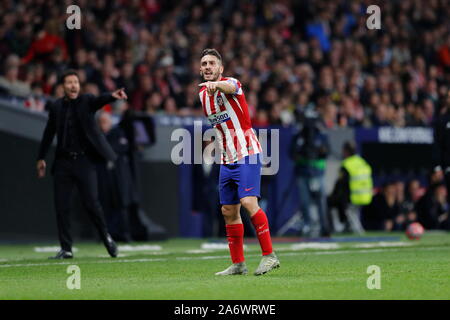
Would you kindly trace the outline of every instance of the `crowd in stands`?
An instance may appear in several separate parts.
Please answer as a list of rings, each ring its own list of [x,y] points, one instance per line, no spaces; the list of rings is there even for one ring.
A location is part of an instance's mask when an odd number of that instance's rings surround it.
[[[422,187],[419,181],[414,178],[406,183],[400,179],[393,179],[385,183],[375,195],[370,205],[362,209],[362,221],[365,228],[369,230],[401,231],[406,229],[409,224],[415,222],[419,222],[427,230],[433,230],[437,229],[450,230],[449,206],[446,188],[442,172],[437,171],[430,174],[427,188]]]
[[[98,93],[124,87],[130,98],[129,107],[152,114],[201,115],[201,107],[198,99],[199,55],[204,48],[215,47],[223,56],[226,74],[242,81],[254,126],[273,124],[288,125],[295,121],[294,112],[309,107],[316,108],[321,114],[328,128],[389,125],[394,126],[429,126],[436,114],[440,112],[443,99],[450,85],[450,35],[449,28],[450,4],[445,0],[408,0],[396,1],[338,0],[334,1],[316,0],[295,1],[285,0],[206,0],[200,1],[180,0],[98,0],[92,1],[20,0],[3,0],[0,9],[0,95],[24,97],[26,107],[40,111],[45,110],[45,101],[63,95],[57,78],[64,69],[73,68],[79,71],[85,92]],[[67,7],[76,3],[81,9],[81,30],[71,30],[66,27]],[[381,12],[381,30],[368,30],[366,23],[369,16],[365,9],[372,4],[380,5]]]

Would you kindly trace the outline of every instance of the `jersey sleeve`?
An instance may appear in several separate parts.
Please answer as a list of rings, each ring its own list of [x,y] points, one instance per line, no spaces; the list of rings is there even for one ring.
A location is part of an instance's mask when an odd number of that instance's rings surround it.
[[[229,78],[226,79],[227,82],[232,83],[235,87],[236,91],[235,89],[234,95],[242,95],[243,93],[242,86],[240,82],[237,79],[229,77]]]

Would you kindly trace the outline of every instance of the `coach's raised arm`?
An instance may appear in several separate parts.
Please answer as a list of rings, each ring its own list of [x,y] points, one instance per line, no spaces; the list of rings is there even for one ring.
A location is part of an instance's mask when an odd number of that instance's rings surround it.
[[[92,97],[92,101],[90,102],[91,110],[96,111],[100,109],[107,104],[112,102],[116,100],[121,100],[121,99],[125,100],[128,98],[124,90],[124,88],[121,88],[111,93],[107,93],[99,96],[98,97],[90,96]]]

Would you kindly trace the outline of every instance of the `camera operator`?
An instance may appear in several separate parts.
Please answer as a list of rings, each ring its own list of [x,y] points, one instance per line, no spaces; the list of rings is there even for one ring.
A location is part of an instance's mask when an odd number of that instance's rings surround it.
[[[317,207],[320,223],[320,236],[330,236],[330,229],[327,214],[326,193],[324,179],[326,164],[326,158],[329,152],[328,138],[324,130],[323,122],[318,112],[311,107],[301,111],[296,114],[297,121],[297,131],[292,140],[290,151],[291,157],[295,163],[296,180],[299,189],[300,203],[300,209],[302,213],[304,221],[302,232],[305,235],[310,235],[311,229],[310,207],[313,203]]]

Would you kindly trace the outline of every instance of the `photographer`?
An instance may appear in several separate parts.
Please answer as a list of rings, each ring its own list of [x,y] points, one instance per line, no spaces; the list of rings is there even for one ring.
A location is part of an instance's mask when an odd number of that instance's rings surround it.
[[[326,193],[324,180],[324,176],[326,165],[326,160],[329,150],[328,139],[324,129],[323,122],[318,113],[313,108],[309,108],[297,113],[297,123],[298,127],[297,132],[293,138],[290,150],[291,157],[295,163],[296,167],[295,170],[300,199],[300,209],[303,215],[304,223],[302,233],[306,235],[310,235],[311,227],[310,208],[313,203],[317,207],[320,223],[320,236],[330,236],[330,229],[327,214]]]

